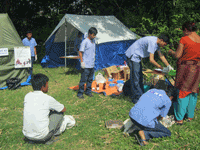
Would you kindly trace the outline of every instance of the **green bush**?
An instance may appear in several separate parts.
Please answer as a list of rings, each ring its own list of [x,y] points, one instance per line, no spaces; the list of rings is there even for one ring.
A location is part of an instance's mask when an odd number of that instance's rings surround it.
[[[163,53],[170,65],[176,69],[176,65],[177,59],[172,56],[168,54],[169,49],[171,49],[175,51],[178,47],[181,37],[183,37],[183,33],[181,29],[180,31],[182,24],[186,21],[198,21],[198,19],[200,15],[190,12],[192,13],[186,14],[187,13],[180,14],[176,13],[170,17],[171,21],[170,27],[167,26],[167,21],[163,20],[160,19],[159,21],[155,22],[153,20],[150,16],[142,17],[136,17],[135,22],[135,23],[137,26],[130,28],[130,30],[136,33],[145,35],[146,36],[159,36],[159,34],[164,33],[168,35],[169,35],[170,40],[170,44],[161,49],[162,54]],[[151,64],[148,60],[146,60],[142,63],[146,66],[151,69],[155,68],[155,66]],[[156,52],[155,55],[155,59],[158,63],[164,67],[165,67],[165,65],[159,58]],[[197,34],[200,35],[200,31],[198,29]],[[199,25],[197,25],[200,29],[200,23],[196,23]],[[184,11],[186,10],[181,10]]]

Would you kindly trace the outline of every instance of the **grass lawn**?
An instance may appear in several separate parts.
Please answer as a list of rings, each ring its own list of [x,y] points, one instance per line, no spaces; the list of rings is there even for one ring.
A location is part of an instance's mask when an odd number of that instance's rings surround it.
[[[25,143],[22,139],[24,137],[22,133],[23,119],[23,103],[25,95],[29,92],[33,91],[32,86],[25,86],[13,91],[8,90],[8,89],[0,91],[0,149],[4,150],[9,149],[28,149],[41,150],[48,149],[46,150],[55,149],[107,149],[150,149],[158,150],[169,149],[200,149],[200,119],[200,110],[196,111],[194,119],[192,122],[184,122],[184,126],[178,126],[174,125],[168,129],[170,129],[172,133],[171,138],[152,139],[146,147],[140,147],[134,137],[127,137],[118,129],[107,129],[105,126],[105,121],[112,119],[120,119],[124,121],[129,118],[129,112],[134,104],[127,98],[122,96],[114,98],[109,96],[103,96],[103,94],[94,94],[94,97],[88,97],[84,95],[86,99],[82,100],[76,98],[77,92],[67,88],[78,84],[81,78],[80,74],[70,74],[66,75],[64,67],[54,68],[46,68],[45,70],[38,64],[34,64],[33,74],[40,73],[46,74],[49,78],[49,91],[47,94],[53,97],[67,108],[65,114],[74,116],[76,120],[77,126],[65,131],[64,133],[60,135],[60,140],[50,145],[34,145]],[[200,108],[199,96],[198,95],[197,108]]]

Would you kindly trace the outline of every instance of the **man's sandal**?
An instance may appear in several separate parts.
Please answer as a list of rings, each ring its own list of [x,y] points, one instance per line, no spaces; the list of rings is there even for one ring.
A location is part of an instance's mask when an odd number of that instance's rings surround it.
[[[137,141],[140,145],[141,146],[145,146],[144,141],[145,141],[147,140],[139,139],[137,135],[138,134],[134,134],[134,136],[135,136]]]
[[[183,125],[183,123],[176,122],[175,124],[178,125]]]
[[[187,122],[190,122],[194,119],[187,119]]]

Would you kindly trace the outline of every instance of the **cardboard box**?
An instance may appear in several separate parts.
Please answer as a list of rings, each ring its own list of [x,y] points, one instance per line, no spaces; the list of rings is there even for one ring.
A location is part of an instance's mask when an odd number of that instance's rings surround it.
[[[112,76],[112,74],[115,76],[111,78],[119,78],[120,80],[121,77],[120,72],[123,70],[118,70],[116,66],[110,66],[110,67],[102,69],[104,72],[105,70],[105,74],[106,78],[110,78],[108,77]]]

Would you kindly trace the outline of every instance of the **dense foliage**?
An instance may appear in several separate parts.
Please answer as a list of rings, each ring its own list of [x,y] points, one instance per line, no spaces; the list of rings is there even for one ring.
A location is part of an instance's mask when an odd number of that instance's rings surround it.
[[[141,36],[152,35],[156,36],[164,32],[170,35],[170,41],[173,46],[171,48],[175,51],[180,39],[183,35],[182,31],[178,30],[184,22],[188,21],[192,21],[199,22],[200,18],[199,11],[200,13],[200,2],[197,0],[193,0],[189,1],[185,0],[153,0],[149,1],[145,0],[137,0],[133,1],[127,0],[86,0],[77,1],[71,0],[62,0],[54,1],[50,0],[44,1],[32,0],[4,0],[0,2],[0,7],[1,13],[8,13],[21,37],[24,38],[26,30],[32,30],[35,38],[39,46],[38,49],[40,55],[38,62],[40,61],[44,54],[44,47],[42,45],[58,23],[63,16],[67,13],[72,14],[107,15],[113,15],[115,16],[134,32]],[[168,56],[167,51],[169,50],[169,46],[162,50],[166,56],[169,62],[175,67],[176,60],[170,56]]]

